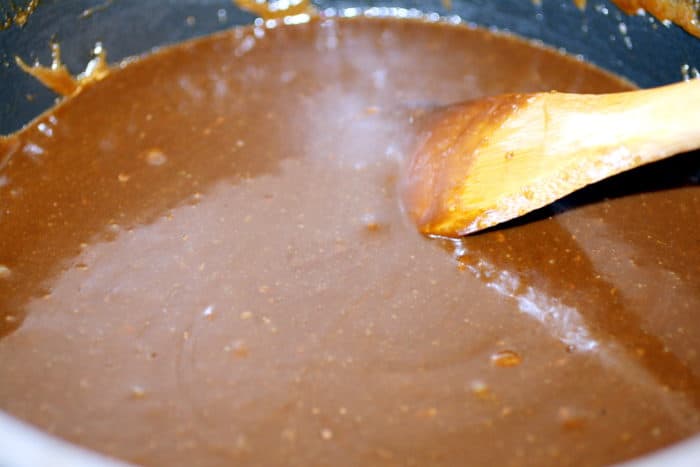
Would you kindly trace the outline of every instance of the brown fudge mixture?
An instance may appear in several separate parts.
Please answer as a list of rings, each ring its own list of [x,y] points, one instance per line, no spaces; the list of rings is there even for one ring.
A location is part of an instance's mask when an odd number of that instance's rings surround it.
[[[397,194],[403,156],[409,151],[418,110],[490,94],[547,90],[602,92],[626,89],[630,86],[588,65],[521,41],[465,27],[387,19],[321,19],[308,24],[264,30],[238,29],[161,51],[114,73],[43,116],[15,136],[0,141],[0,155],[10,159],[0,171],[0,408],[63,438],[134,463],[175,466],[258,465],[601,465],[649,452],[700,430],[700,250],[696,226],[700,207],[700,159],[685,155],[614,179],[574,195],[516,225],[451,242],[423,238],[403,216]]]

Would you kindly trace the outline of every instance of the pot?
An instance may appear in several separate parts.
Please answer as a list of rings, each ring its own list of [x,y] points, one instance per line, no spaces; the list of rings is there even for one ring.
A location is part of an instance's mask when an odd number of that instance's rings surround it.
[[[23,27],[13,26],[0,33],[0,100],[0,134],[12,133],[55,103],[55,96],[14,65],[14,55],[29,61],[50,62],[48,42],[55,40],[61,44],[63,62],[72,70],[80,70],[90,56],[93,44],[100,41],[109,53],[109,62],[115,62],[150,51],[157,47],[254,21],[255,16],[236,7],[229,0],[171,0],[166,3],[123,0],[114,4],[109,0],[60,2],[56,0],[44,0]],[[675,25],[665,24],[648,15],[640,14],[628,16],[610,2],[601,0],[581,10],[568,0],[546,0],[541,3],[518,0],[454,0],[450,2],[437,0],[417,1],[385,0],[381,1],[322,0],[314,2],[318,9],[341,11],[347,8],[371,9],[373,14],[382,14],[386,8],[400,8],[457,17],[464,21],[517,34],[543,43],[584,59],[625,78],[642,87],[661,85],[693,77],[700,66],[700,41]],[[51,437],[28,425],[0,412],[0,466],[17,467],[45,465],[96,466],[123,465],[117,462]],[[676,465],[695,466],[700,458],[700,436],[625,465],[648,466]],[[10,11],[11,1],[0,0],[0,12]]]

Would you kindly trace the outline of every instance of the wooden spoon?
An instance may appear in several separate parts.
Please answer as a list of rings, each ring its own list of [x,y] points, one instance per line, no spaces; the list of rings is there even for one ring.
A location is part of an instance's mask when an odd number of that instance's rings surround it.
[[[552,92],[531,94],[509,94],[454,105],[440,110],[426,119],[427,132],[408,164],[403,195],[405,208],[423,233],[451,237],[460,236],[493,226],[544,206],[582,187],[621,172],[679,153],[700,148],[700,79],[652,89],[600,95],[583,95]]]

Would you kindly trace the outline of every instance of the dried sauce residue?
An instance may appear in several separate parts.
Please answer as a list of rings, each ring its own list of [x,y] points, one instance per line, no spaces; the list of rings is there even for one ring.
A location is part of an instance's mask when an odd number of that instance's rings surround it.
[[[698,18],[700,11],[700,0],[612,0],[618,7],[629,14],[633,14],[641,9],[645,10],[661,21],[671,21],[678,25],[693,35],[700,37],[700,24]]]
[[[676,24],[695,36],[700,37],[700,0],[612,0],[621,10],[628,14],[635,14],[640,10],[645,11],[652,15],[661,21],[670,21]],[[581,9],[585,8],[586,4],[586,0],[574,0],[574,3]]]
[[[274,1],[258,0],[233,0],[233,4],[245,10],[257,15],[266,20],[271,19],[279,19],[289,16],[293,16],[305,14],[311,17],[317,16],[318,12],[310,0],[294,0],[284,1],[278,0]]]
[[[88,62],[85,70],[76,76],[73,76],[61,60],[60,44],[54,43],[51,44],[52,54],[52,66],[46,67],[36,63],[32,66],[27,65],[20,57],[15,57],[17,65],[24,71],[58,94],[65,96],[71,96],[76,94],[86,86],[102,79],[109,74],[110,69],[106,61],[106,52],[100,43],[96,44],[94,51],[94,58]]]
[[[15,24],[21,27],[25,25],[29,17],[39,5],[39,0],[29,0],[25,6],[21,7],[16,6],[13,2],[10,2],[8,7],[10,11],[4,11],[0,12],[0,31],[8,28]]]
[[[102,11],[108,8],[112,4],[112,0],[107,0],[103,3],[86,9],[79,15],[80,20],[81,19],[87,18],[98,12]]]

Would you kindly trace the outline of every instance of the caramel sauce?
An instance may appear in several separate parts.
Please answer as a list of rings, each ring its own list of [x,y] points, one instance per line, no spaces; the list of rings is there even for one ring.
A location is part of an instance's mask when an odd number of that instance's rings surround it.
[[[514,38],[469,27],[394,19],[324,18],[293,26],[239,28],[163,49],[112,71],[0,143],[0,408],[64,439],[135,464],[172,466],[269,465],[391,466],[396,465],[609,465],[655,450],[700,431],[700,321],[700,255],[693,215],[700,211],[700,161],[693,155],[678,157],[577,194],[513,227],[447,242],[424,238],[401,210],[398,185],[406,158],[421,133],[415,111],[493,95],[551,90],[596,94],[630,89],[629,84],[582,62]]]

